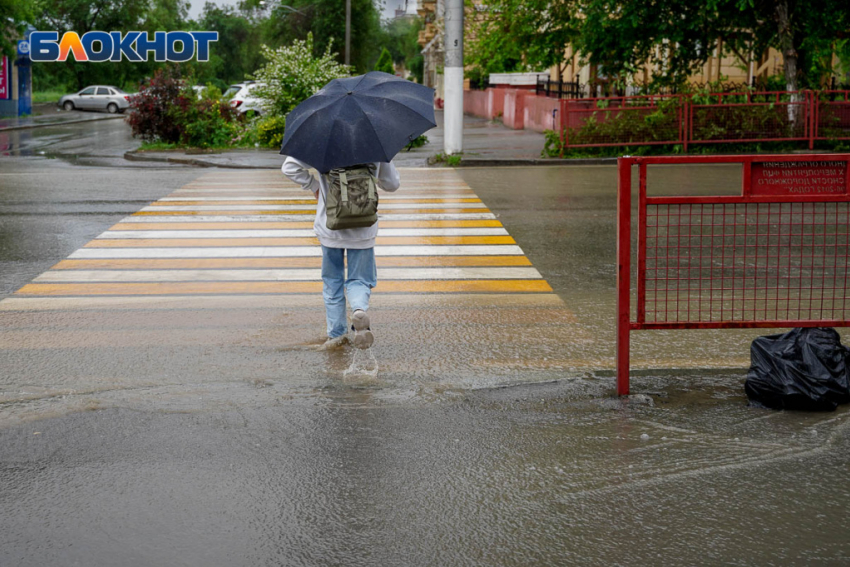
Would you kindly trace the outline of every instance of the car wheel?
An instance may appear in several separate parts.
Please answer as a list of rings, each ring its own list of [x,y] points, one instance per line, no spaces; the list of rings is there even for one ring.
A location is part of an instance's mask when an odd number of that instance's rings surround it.
[[[69,111],[71,111],[75,109],[74,103],[70,101],[66,101],[63,106],[64,110]]]
[[[109,103],[107,107],[107,111],[111,114],[115,114],[118,110],[118,105],[114,103]]]

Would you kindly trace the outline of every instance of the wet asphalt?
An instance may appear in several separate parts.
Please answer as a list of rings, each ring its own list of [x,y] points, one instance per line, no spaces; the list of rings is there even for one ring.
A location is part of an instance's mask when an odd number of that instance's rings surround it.
[[[540,372],[466,366],[463,380],[452,359],[429,323],[415,340],[392,346],[393,358],[406,349],[418,369],[415,383],[342,381],[331,370],[341,362],[329,354],[324,369],[300,352],[267,347],[275,338],[252,335],[239,349],[183,344],[176,335],[201,331],[229,338],[273,315],[257,310],[225,312],[188,309],[172,322],[176,336],[172,347],[80,348],[79,331],[121,328],[110,316],[21,313],[5,320],[17,329],[69,334],[66,347],[0,349],[0,565],[841,565],[850,554],[845,527],[850,520],[848,411],[816,415],[748,409],[741,387],[753,332],[676,332],[634,337],[638,372],[631,401],[613,398],[614,167],[466,169],[460,175],[499,218],[577,320],[540,342],[561,341],[565,367]],[[126,165],[118,156],[135,145],[120,120],[26,131],[0,162],[0,298],[8,295],[120,219],[201,175],[199,169]],[[653,181],[660,191],[734,190],[735,170],[660,170]],[[150,333],[162,333],[160,312],[133,314]],[[390,306],[403,315],[422,308],[409,303]],[[493,342],[494,359],[511,345]]]

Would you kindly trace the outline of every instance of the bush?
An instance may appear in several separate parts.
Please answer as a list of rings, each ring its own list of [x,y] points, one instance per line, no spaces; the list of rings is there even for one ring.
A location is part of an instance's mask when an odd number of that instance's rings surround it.
[[[169,114],[184,94],[179,70],[174,67],[169,67],[156,72],[148,84],[140,89],[139,93],[130,99],[130,112],[126,120],[131,127],[134,137],[138,137],[147,142],[178,143],[180,138],[180,127],[170,118]]]
[[[252,92],[264,101],[264,105],[268,110],[269,114],[283,117],[299,104],[317,92],[332,79],[350,76],[349,67],[338,63],[335,58],[336,54],[331,52],[331,43],[322,57],[314,57],[313,52],[313,33],[308,33],[306,40],[297,40],[288,45],[273,50],[266,46],[262,46],[262,54],[269,62],[253,75],[259,84]]]
[[[393,63],[392,57],[389,51],[384,47],[377,62],[374,69],[376,71],[382,72],[390,74],[395,74],[395,69]]]
[[[211,85],[199,100],[193,89],[185,86],[177,68],[167,68],[156,73],[148,85],[143,87],[137,95],[131,98],[130,107],[133,111],[127,118],[135,137],[139,137],[148,143],[173,144],[203,148],[227,146],[237,133],[236,113],[226,101],[221,101],[221,91]]]
[[[281,148],[284,135],[285,125],[285,117],[272,115],[261,118],[257,121],[256,126],[258,143],[263,146],[277,149]]]

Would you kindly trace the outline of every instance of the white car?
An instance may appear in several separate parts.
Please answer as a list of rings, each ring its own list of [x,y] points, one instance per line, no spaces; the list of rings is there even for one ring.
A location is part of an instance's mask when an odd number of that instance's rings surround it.
[[[237,83],[230,86],[223,96],[225,99],[229,98],[231,106],[235,108],[239,114],[244,114],[249,111],[254,111],[256,115],[262,115],[267,111],[263,106],[262,100],[253,95],[251,91],[264,84],[253,82]]]

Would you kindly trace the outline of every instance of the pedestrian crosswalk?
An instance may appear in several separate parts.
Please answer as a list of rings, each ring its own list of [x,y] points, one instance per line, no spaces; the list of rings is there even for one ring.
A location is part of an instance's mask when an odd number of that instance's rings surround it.
[[[275,294],[313,294],[321,292],[321,251],[312,229],[316,201],[276,171],[217,171],[208,173],[124,219],[18,291],[10,300],[54,297],[254,295]],[[402,189],[392,194],[381,194],[379,212],[381,226],[375,249],[379,273],[376,293],[401,294],[552,294],[551,288],[497,218],[454,170],[402,169]]]

